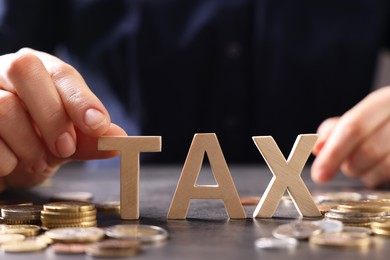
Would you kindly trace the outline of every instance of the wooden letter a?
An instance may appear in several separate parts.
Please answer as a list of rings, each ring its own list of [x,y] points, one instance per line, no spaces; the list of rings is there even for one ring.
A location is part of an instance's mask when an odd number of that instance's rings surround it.
[[[169,211],[167,217],[169,219],[185,219],[187,215],[191,199],[223,199],[227,213],[230,218],[239,219],[247,218],[242,206],[235,186],[232,179],[217,138],[215,134],[195,134],[185,162]],[[217,185],[196,185],[196,181],[198,177],[203,161],[205,152],[207,154]]]

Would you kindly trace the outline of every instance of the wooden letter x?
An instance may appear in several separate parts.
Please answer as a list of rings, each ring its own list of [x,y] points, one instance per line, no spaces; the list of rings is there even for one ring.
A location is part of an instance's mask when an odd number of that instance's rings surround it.
[[[230,218],[239,219],[247,218],[238,195],[237,191],[232,179],[227,165],[215,134],[195,134],[184,165],[167,217],[169,219],[185,219],[188,211],[191,199],[223,199],[226,210]],[[195,184],[202,165],[205,153],[207,153],[209,160],[217,185],[205,185],[199,186]]]
[[[139,218],[139,172],[140,164],[139,160],[140,152],[161,152],[161,136],[144,136],[140,137],[134,136],[130,137],[126,136],[127,137],[100,137],[98,141],[98,150],[113,151],[120,151],[121,155],[120,184],[120,213],[121,219],[130,220],[135,220]]]
[[[316,134],[306,134],[304,135],[299,135],[296,140],[288,158],[286,161],[283,155],[272,137],[266,136],[253,137],[253,139],[271,171],[274,175],[262,197],[253,214],[253,217],[268,218],[272,217],[277,208],[282,197],[286,189],[290,195],[300,215],[307,217],[316,217],[321,215],[308,190],[300,175],[318,137]]]

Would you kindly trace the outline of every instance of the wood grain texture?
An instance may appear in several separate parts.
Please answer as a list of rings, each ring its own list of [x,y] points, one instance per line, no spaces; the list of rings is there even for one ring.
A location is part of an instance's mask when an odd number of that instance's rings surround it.
[[[310,193],[302,179],[301,174],[314,145],[318,137],[316,134],[306,134],[298,136],[287,160],[285,158],[274,140],[271,136],[257,136],[252,138],[266,162],[273,175],[274,175],[269,184],[254,212],[252,217],[263,218],[271,218],[275,212],[284,193],[287,189],[300,215],[306,217],[319,217],[321,215]]]
[[[222,199],[229,217],[235,219],[242,219],[247,217],[242,206],[235,186],[215,133],[208,134],[195,134],[190,148],[174,195],[169,210],[167,217],[169,219],[185,219],[187,215],[191,199]],[[205,152],[207,154],[215,180],[218,185],[197,185],[196,182],[202,166]]]
[[[135,136],[125,137],[121,136],[119,137],[100,137],[98,143],[98,150],[111,151],[118,151],[121,153],[120,168],[120,218],[126,220],[135,220],[139,218],[139,185],[140,163],[140,152],[161,152],[161,136]]]

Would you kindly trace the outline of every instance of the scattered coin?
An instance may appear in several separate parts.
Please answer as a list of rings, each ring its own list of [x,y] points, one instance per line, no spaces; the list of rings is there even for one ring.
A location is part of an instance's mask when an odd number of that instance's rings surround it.
[[[53,195],[51,198],[52,201],[57,201],[62,202],[67,201],[86,202],[91,202],[93,198],[93,194],[89,192],[61,192]]]
[[[313,199],[318,203],[327,202],[331,202],[358,201],[362,199],[362,195],[360,193],[354,192],[325,192],[327,193],[323,193],[313,196]]]
[[[289,249],[294,248],[298,246],[298,240],[294,238],[274,238],[270,237],[272,238],[260,238],[256,240],[255,241],[255,245],[257,248],[264,249]]]
[[[26,236],[19,234],[0,234],[0,245],[7,243],[9,243],[21,241],[25,239],[26,237]]]
[[[40,227],[36,225],[7,225],[3,224],[1,225],[0,226],[0,234],[21,234],[29,237],[32,236],[36,236],[40,230]]]
[[[54,212],[73,213],[95,210],[95,205],[91,203],[87,202],[80,202],[70,201],[68,202],[57,202],[49,203],[44,205],[43,208],[46,211]]]
[[[356,201],[344,202],[338,205],[337,209],[345,211],[354,212],[362,212],[379,213],[383,213],[390,212],[390,203],[386,201],[380,200],[370,200],[366,201]]]
[[[57,254],[67,254],[71,255],[76,254],[84,254],[89,244],[81,243],[55,243],[49,248],[51,249]]]
[[[354,247],[365,247],[369,245],[370,243],[370,237],[367,235],[360,234],[356,233],[342,232],[335,232],[333,233],[322,233],[311,236],[309,241],[313,244],[322,246],[341,247],[345,248]]]
[[[111,213],[120,214],[120,202],[118,201],[108,201],[106,202],[97,203],[96,205],[97,211],[103,213]]]
[[[244,206],[257,206],[260,200],[260,197],[250,196],[242,196],[244,197],[240,197],[241,204]]]
[[[322,232],[327,233],[337,232],[341,232],[343,230],[344,226],[342,222],[340,221],[335,220],[331,220],[323,219],[324,220],[314,221],[313,222],[313,223],[319,226],[322,230]]]
[[[272,233],[274,237],[279,238],[294,238],[302,240],[307,239],[312,235],[321,232],[321,228],[317,225],[311,221],[295,221],[290,223],[278,226]]]
[[[20,241],[12,243],[7,243],[2,245],[1,248],[4,251],[8,253],[20,253],[40,251],[46,248],[47,246],[48,245],[39,240],[22,240],[24,241]]]
[[[372,233],[371,229],[366,227],[362,227],[348,226],[344,226],[342,231],[344,232],[353,233],[362,233],[367,235],[371,235]]]
[[[109,237],[119,239],[137,240],[143,242],[155,242],[165,240],[168,238],[168,232],[164,229],[160,227],[156,226],[147,225],[131,224],[126,225],[121,223],[121,225],[117,225],[106,228],[106,235]]]
[[[95,242],[100,240],[104,237],[105,233],[103,229],[95,227],[87,227],[83,228],[79,227],[72,228],[68,227],[69,228],[61,228],[51,229],[44,234],[51,239],[56,242],[71,243],[88,243]]]
[[[89,246],[86,251],[86,254],[95,257],[108,257],[110,258],[134,256],[139,252],[140,248],[140,242],[138,241],[125,240],[113,239],[109,239],[99,242],[95,243]]]

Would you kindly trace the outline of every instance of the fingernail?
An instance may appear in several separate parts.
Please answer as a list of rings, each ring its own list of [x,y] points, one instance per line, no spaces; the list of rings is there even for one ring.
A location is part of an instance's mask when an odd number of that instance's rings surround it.
[[[58,155],[63,158],[66,158],[70,156],[75,152],[76,148],[75,143],[72,137],[69,132],[65,132],[58,137],[55,144]]]
[[[84,121],[85,123],[90,129],[95,130],[102,126],[103,124],[104,126],[107,122],[106,116],[101,112],[95,109],[89,109],[85,112]]]
[[[45,171],[47,167],[46,158],[46,156],[44,156],[37,162],[36,162],[32,168],[33,172],[37,173],[41,173]]]

